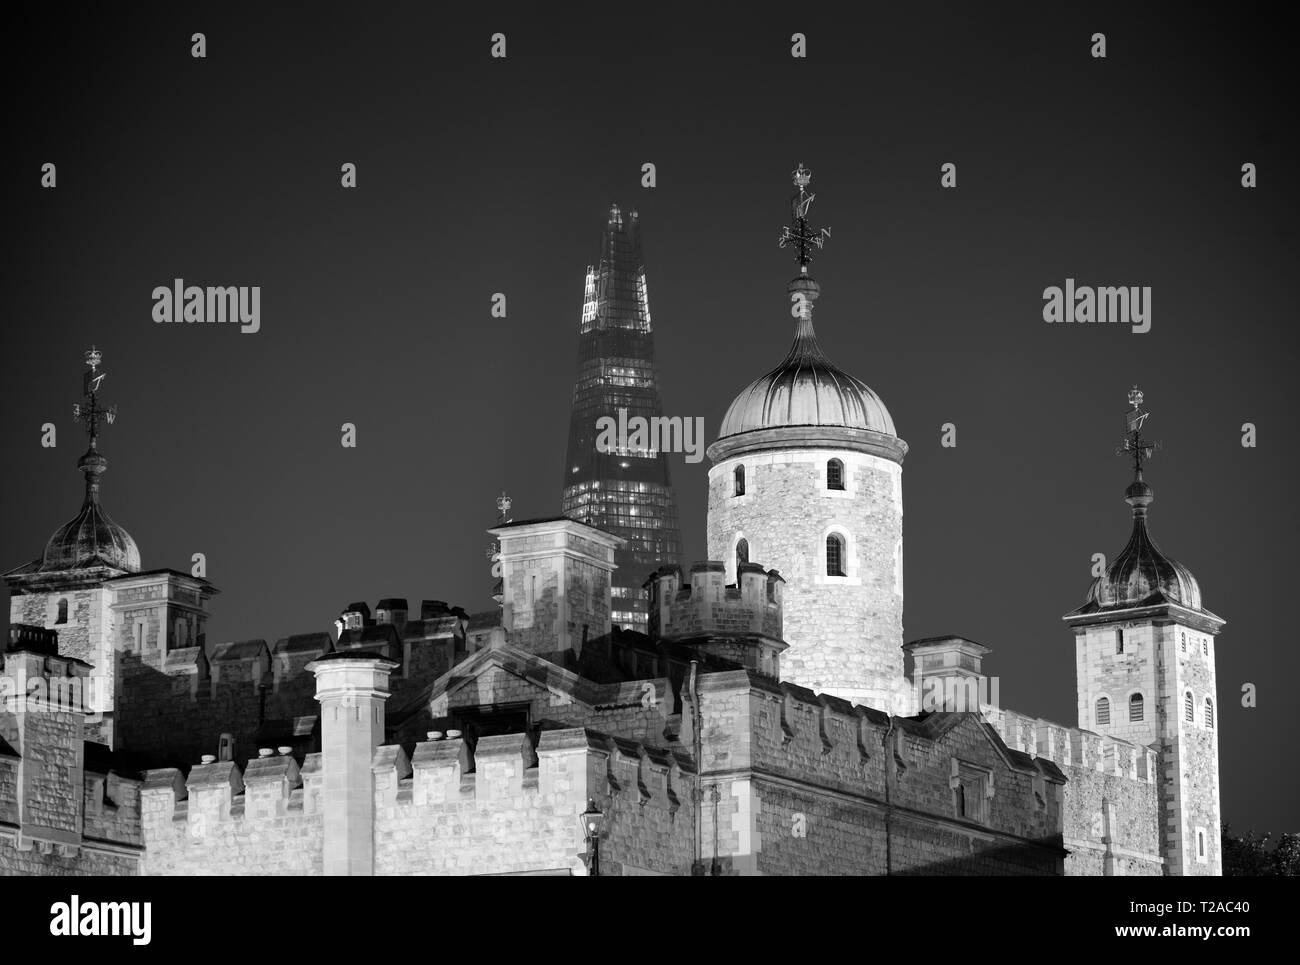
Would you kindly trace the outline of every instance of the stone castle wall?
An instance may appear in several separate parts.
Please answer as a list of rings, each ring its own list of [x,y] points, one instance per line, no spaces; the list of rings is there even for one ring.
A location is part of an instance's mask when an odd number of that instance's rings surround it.
[[[976,714],[945,714],[940,725],[887,717],[878,711],[788,684],[771,685],[742,671],[704,675],[700,681],[700,782],[703,795],[702,835],[706,861],[717,849],[726,873],[809,873],[857,875],[895,873],[990,874],[1060,874],[1060,772],[1009,759]],[[980,820],[962,818],[954,807],[954,767],[971,767],[986,775],[993,792]],[[688,693],[683,718],[683,744],[693,738],[687,723],[696,711]],[[717,839],[711,831],[714,809],[719,816]]]
[[[138,783],[86,759],[86,713],[79,684],[85,681],[88,668],[80,661],[28,651],[13,651],[0,655],[0,793],[0,874],[89,875],[129,875],[137,873],[141,843]]]
[[[472,758],[463,739],[419,742],[409,759],[401,745],[382,745],[374,751],[374,872],[379,875],[529,873],[585,873],[580,815],[593,798],[607,817],[607,833],[601,844],[603,874],[688,874],[694,845],[689,778],[669,755],[579,728],[544,732],[535,753],[525,735],[483,738]],[[322,873],[323,839],[320,756],[310,754],[300,772],[291,757],[274,757],[251,760],[243,773],[230,761],[194,767],[186,782],[175,768],[150,771],[142,793],[147,874],[301,875]]]
[[[1063,790],[1063,839],[1069,853],[1065,865],[1066,875],[1162,875],[1163,871],[1159,814],[1159,754],[1151,748],[998,708],[984,707],[983,714],[1011,748],[1054,762],[1069,779]]]

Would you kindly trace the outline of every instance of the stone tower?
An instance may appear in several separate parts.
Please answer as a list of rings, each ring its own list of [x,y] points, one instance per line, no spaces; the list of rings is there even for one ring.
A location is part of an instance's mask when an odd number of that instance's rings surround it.
[[[1225,621],[1204,607],[1198,583],[1188,569],[1162,553],[1147,532],[1147,511],[1155,496],[1143,478],[1143,464],[1155,447],[1140,436],[1147,414],[1141,408],[1143,395],[1135,386],[1129,395],[1128,437],[1122,451],[1133,456],[1135,477],[1124,496],[1132,511],[1133,529],[1127,545],[1090,587],[1085,604],[1063,618],[1076,638],[1078,723],[1081,728],[1154,748],[1160,755],[1159,810],[1162,854],[1167,875],[1221,875],[1218,760],[1218,707],[1215,676],[1215,638]]]
[[[84,497],[80,511],[51,535],[40,558],[4,574],[10,590],[10,624],[24,624],[56,630],[59,655],[83,661],[96,669],[87,691],[88,738],[111,743],[111,717],[114,705],[112,579],[140,571],[140,553],[131,535],[108,516],[100,501],[100,479],[108,464],[98,450],[98,437],[103,426],[116,420],[116,408],[100,405],[99,389],[106,374],[101,370],[102,354],[93,348],[84,356],[88,367],[83,378],[85,403],[74,406],[75,417],[84,423],[90,444],[76,465],[84,476]]]
[[[789,649],[782,657],[782,678],[812,689],[888,711],[910,711],[910,694],[904,682],[902,639],[902,461],[907,451],[882,400],[864,383],[835,367],[821,350],[813,329],[813,304],[821,289],[808,271],[812,248],[820,248],[828,232],[809,229],[806,215],[814,196],[806,190],[812,175],[801,166],[794,172],[793,225],[782,235],[781,246],[796,247],[800,271],[788,287],[795,324],[795,340],[784,362],[737,395],[723,418],[718,439],[709,447],[708,553],[711,559],[725,561],[727,583],[736,583],[737,566],[754,559],[776,569],[785,580],[784,630]]]
[[[81,510],[52,534],[40,557],[3,575],[10,590],[10,622],[56,631],[58,656],[86,662],[91,668],[85,686],[86,740],[119,747],[131,725],[148,730],[156,725],[146,711],[131,722],[127,720],[124,681],[137,675],[157,677],[180,650],[191,652],[202,642],[207,615],[206,601],[218,591],[205,580],[169,570],[141,571],[141,556],[134,538],[107,515],[100,498],[101,481],[108,463],[97,447],[102,426],[115,422],[117,408],[100,405],[99,390],[105,377],[101,353],[93,347],[85,356],[88,367],[83,380],[85,402],[74,407],[74,416],[85,424],[90,446],[77,463],[86,480]]]

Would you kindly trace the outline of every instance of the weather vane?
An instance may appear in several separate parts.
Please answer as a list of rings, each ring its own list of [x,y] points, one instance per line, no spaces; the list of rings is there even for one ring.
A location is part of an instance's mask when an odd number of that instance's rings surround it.
[[[1126,415],[1126,440],[1115,451],[1117,455],[1131,455],[1133,459],[1135,477],[1141,480],[1143,462],[1149,460],[1160,447],[1160,443],[1142,439],[1141,431],[1150,413],[1142,409],[1144,395],[1136,384],[1128,393],[1128,402],[1132,408]]]
[[[779,241],[779,247],[783,249],[792,245],[797,246],[797,257],[802,270],[805,274],[807,266],[812,260],[811,251],[812,247],[822,250],[825,241],[831,234],[829,228],[813,229],[808,226],[807,221],[808,210],[816,195],[807,191],[813,173],[800,164],[792,174],[792,179],[797,191],[791,202],[793,226],[784,226]]]
[[[117,406],[113,405],[106,408],[99,405],[97,394],[107,374],[99,369],[102,362],[102,353],[93,346],[85,355],[85,360],[89,368],[84,374],[83,381],[84,394],[89,401],[85,404],[78,403],[73,406],[74,418],[84,422],[91,444],[94,449],[101,421],[110,425],[116,421]]]
[[[494,541],[487,547],[485,555],[492,562],[491,575],[497,582],[494,587],[493,597],[499,606],[503,605],[503,572],[500,560],[500,542]],[[511,519],[508,514],[512,504],[511,498],[503,491],[496,501],[498,512],[497,526],[503,526],[509,523]]]

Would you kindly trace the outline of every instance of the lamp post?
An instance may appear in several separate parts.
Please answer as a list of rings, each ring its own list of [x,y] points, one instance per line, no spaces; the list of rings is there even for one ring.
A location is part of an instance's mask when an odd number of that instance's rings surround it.
[[[589,876],[599,876],[599,841],[604,830],[605,816],[596,805],[593,799],[589,799],[587,810],[580,815],[580,819],[586,846],[586,853],[582,856],[588,867]]]

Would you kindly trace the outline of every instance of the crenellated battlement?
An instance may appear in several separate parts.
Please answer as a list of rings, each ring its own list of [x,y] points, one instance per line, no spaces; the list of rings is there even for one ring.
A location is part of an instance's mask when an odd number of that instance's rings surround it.
[[[999,733],[1008,746],[1033,756],[1045,758],[1063,768],[1075,768],[1094,771],[1147,784],[1155,784],[1158,780],[1158,752],[1149,747],[1143,747],[1122,739],[1103,735],[1003,709],[986,706],[981,709],[986,719]]]
[[[577,816],[596,799],[611,819],[608,832],[611,842],[659,836],[647,853],[662,855],[662,872],[687,873],[690,864],[691,832],[692,769],[686,761],[668,752],[580,727],[542,731],[535,747],[526,733],[482,737],[472,749],[468,740],[435,735],[415,745],[410,756],[399,744],[379,745],[371,757],[374,801],[375,874],[494,872],[560,870],[582,874],[583,840]],[[322,754],[307,755],[300,769],[293,755],[266,752],[244,764],[206,759],[185,776],[176,767],[148,771],[140,794],[149,874],[164,874],[181,869],[205,873],[320,874],[322,869]],[[285,846],[272,850],[259,844],[268,834]]]
[[[766,570],[759,564],[743,563],[738,566],[738,585],[725,585],[725,565],[719,561],[697,562],[690,567],[690,583],[683,582],[681,567],[663,566],[644,583],[649,595],[648,634],[666,641],[683,643],[779,679],[779,656],[786,648],[782,635],[783,578],[774,570]]]

